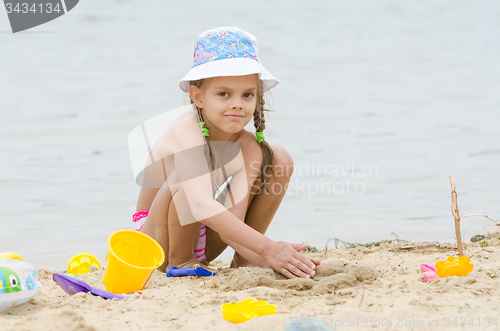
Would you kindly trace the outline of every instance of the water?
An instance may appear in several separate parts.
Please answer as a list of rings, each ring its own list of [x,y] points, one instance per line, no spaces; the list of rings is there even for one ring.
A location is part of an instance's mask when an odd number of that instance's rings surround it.
[[[274,2],[260,1],[239,5],[223,0],[216,5],[185,2],[96,1],[86,0],[59,19],[24,32],[12,34],[5,14],[0,20],[0,212],[0,252],[17,251],[35,266],[63,270],[71,255],[82,252],[94,253],[104,264],[107,236],[117,229],[130,228],[139,188],[135,185],[127,147],[127,135],[138,124],[158,114],[183,105],[187,101],[177,84],[191,66],[193,43],[199,33],[218,26],[237,26],[258,36],[260,57],[267,69],[281,81],[268,98],[275,112],[266,120],[266,140],[286,147],[295,160],[295,171],[289,190],[267,234],[274,240],[306,242],[323,249],[328,238],[335,237],[350,242],[365,242],[393,238],[392,231],[404,239],[454,241],[449,175],[455,173],[460,213],[485,213],[498,220],[500,216],[499,197],[500,125],[500,45],[500,4],[495,1],[421,1],[410,3],[395,1]],[[462,226],[466,240],[492,222],[484,218],[464,218]],[[228,249],[221,258],[228,261],[232,255]]]

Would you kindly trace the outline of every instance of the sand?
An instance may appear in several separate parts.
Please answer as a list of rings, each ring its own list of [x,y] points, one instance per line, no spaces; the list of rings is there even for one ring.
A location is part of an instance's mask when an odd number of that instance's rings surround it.
[[[123,301],[108,300],[82,293],[69,296],[51,280],[53,272],[45,269],[38,270],[45,285],[32,300],[23,305],[0,312],[0,324],[3,330],[76,330],[81,331],[104,330],[162,330],[203,328],[209,330],[282,330],[290,319],[300,316],[314,317],[336,330],[370,330],[374,327],[381,330],[448,330],[463,329],[494,330],[494,323],[500,324],[500,300],[500,239],[500,228],[488,232],[485,246],[479,242],[466,244],[465,252],[475,266],[467,277],[451,277],[433,280],[428,283],[420,281],[422,273],[418,265],[424,263],[433,265],[451,255],[456,256],[456,250],[425,243],[385,243],[370,247],[338,248],[307,254],[321,258],[326,264],[318,268],[315,278],[289,280],[269,269],[259,268],[228,269],[227,264],[217,261],[211,265],[218,269],[220,276],[169,278],[156,270],[143,292],[130,294],[131,299]],[[220,306],[225,303],[240,301],[251,297],[277,305],[277,314],[259,317],[237,325],[222,319]],[[103,270],[77,276],[91,285],[105,289],[101,282]]]

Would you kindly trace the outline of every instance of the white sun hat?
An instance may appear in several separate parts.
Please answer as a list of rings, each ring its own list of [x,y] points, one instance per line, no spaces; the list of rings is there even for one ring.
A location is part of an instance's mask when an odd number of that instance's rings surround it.
[[[272,74],[263,67],[258,55],[257,44],[257,40],[255,36],[247,32],[236,27],[220,27],[203,32],[197,37],[194,48],[194,63],[191,69],[179,82],[179,87],[185,92],[189,92],[190,81],[213,77],[226,76],[240,76],[258,73],[263,85],[263,92],[268,91],[280,82]]]

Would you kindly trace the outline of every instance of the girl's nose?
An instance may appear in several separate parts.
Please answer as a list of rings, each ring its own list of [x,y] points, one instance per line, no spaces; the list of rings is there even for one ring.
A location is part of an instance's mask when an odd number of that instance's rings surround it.
[[[241,100],[240,99],[236,99],[233,104],[232,109],[241,109],[243,108],[243,104]]]

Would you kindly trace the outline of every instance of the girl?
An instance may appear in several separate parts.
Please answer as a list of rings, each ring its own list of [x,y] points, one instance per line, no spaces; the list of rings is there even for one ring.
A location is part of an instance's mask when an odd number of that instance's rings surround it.
[[[271,267],[289,278],[314,276],[316,265],[323,264],[319,259],[307,257],[300,253],[307,245],[273,241],[264,235],[281,203],[293,170],[293,162],[290,155],[283,147],[266,143],[263,133],[265,126],[263,93],[280,83],[262,65],[258,57],[256,37],[236,27],[221,27],[201,33],[196,40],[193,67],[179,83],[180,89],[189,94],[192,109],[180,115],[160,136],[152,149],[144,177],[150,183],[159,181],[160,185],[142,185],[137,205],[137,212],[133,217],[140,231],[156,239],[165,251],[166,259],[161,271],[173,266],[181,268],[201,263],[205,266],[223,252],[228,245],[236,251],[230,267],[248,266]],[[244,128],[252,118],[256,133],[251,133]]]

